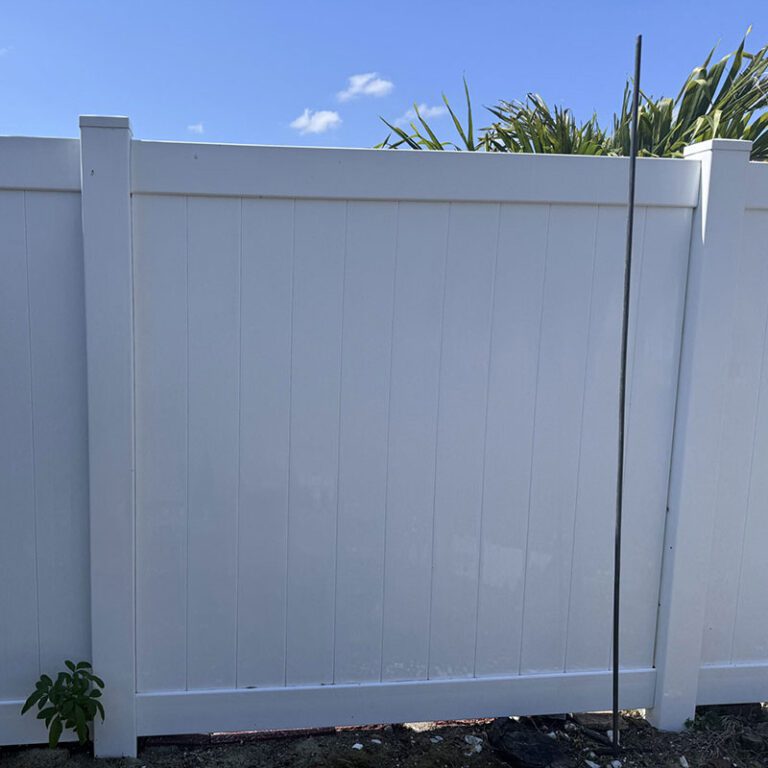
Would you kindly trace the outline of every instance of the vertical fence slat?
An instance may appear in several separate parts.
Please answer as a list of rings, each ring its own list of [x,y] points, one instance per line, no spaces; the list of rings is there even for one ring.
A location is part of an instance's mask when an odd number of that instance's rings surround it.
[[[589,336],[581,433],[578,482],[575,504],[574,538],[566,635],[565,670],[609,668],[611,636],[608,630],[611,621],[616,451],[614,437],[617,433],[618,386],[620,341],[623,275],[621,255],[626,234],[626,209],[603,207],[598,211],[594,273],[592,290],[595,297],[590,313]],[[645,213],[642,209],[638,212],[636,231],[641,231]],[[630,331],[634,330],[637,302],[633,302]],[[633,272],[640,272],[640,257],[633,261]]]
[[[89,558],[87,537],[88,520],[87,407],[85,381],[85,321],[83,301],[83,269],[79,195],[73,193],[36,192],[26,194],[26,207],[32,365],[32,396],[35,419],[34,445],[35,449],[37,548],[40,576],[38,589],[41,671],[57,670],[65,657],[89,658],[91,647],[88,625]]]
[[[188,343],[189,453],[187,625],[187,688],[192,689],[234,687],[236,679],[237,565],[239,444],[239,343],[240,201],[228,199],[189,198],[188,203]]]
[[[238,584],[238,686],[284,685],[285,680],[285,634],[289,440],[291,374],[291,301],[292,291],[294,204],[291,200],[243,200],[243,215],[241,371],[239,563]]]
[[[477,675],[517,674],[519,669],[522,608],[528,516],[533,422],[549,212],[548,206],[502,206],[500,210],[498,256],[494,291],[495,295],[488,391],[488,405],[483,482],[483,509],[477,613],[475,671]]]
[[[336,583],[334,682],[379,681],[381,674],[382,607],[386,513],[387,456],[390,360],[397,223],[397,204],[350,203],[348,213],[344,308],[344,331],[342,361],[339,475],[338,564]]]
[[[448,205],[438,203],[401,203],[399,207],[397,265],[393,330],[387,492],[387,518],[382,651],[382,679],[387,680],[426,679],[428,665],[430,584],[438,386],[448,218]]]
[[[0,393],[0,510],[2,514],[2,533],[0,537],[0,664],[0,699],[20,699],[27,695],[30,684],[39,673],[39,657],[35,502],[31,364],[25,221],[25,196],[23,192],[0,191],[0,275]]]
[[[338,492],[338,441],[346,213],[345,203],[321,201],[296,201],[294,272],[291,392],[290,495],[288,553],[286,678],[289,684],[332,683],[334,654],[334,605]]]
[[[185,201],[182,197],[138,196],[133,199],[136,367],[136,434],[137,690],[183,690],[186,686],[187,646],[187,463],[187,270]]]
[[[585,210],[572,206],[552,207],[550,219],[535,412],[529,525],[524,603],[521,672],[562,671],[565,665],[567,601],[570,578],[582,408],[597,217],[597,208]]]
[[[499,222],[499,207],[453,204],[451,208],[447,249],[446,281],[439,397],[439,411],[434,502],[435,507],[429,674],[429,678],[462,677],[474,675],[476,611],[486,407],[494,275]]]
[[[632,381],[628,405],[627,454],[625,492],[624,552],[622,558],[622,635],[621,664],[626,667],[647,667],[653,664],[656,619],[666,514],[666,500],[669,476],[688,260],[686,251],[691,229],[690,211],[647,208],[640,253],[642,273],[637,282],[637,315],[632,352]]]

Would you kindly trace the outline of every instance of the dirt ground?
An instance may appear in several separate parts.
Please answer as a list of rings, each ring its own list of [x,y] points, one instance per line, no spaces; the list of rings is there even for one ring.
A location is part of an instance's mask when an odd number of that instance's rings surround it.
[[[1,768],[204,768],[374,768],[487,768],[511,765],[489,742],[490,720],[429,723],[279,734],[239,734],[143,739],[137,759],[94,761],[89,749],[66,745],[54,750],[37,747],[0,748]],[[768,716],[764,708],[754,707],[711,709],[698,715],[694,723],[682,734],[657,733],[638,714],[626,713],[622,733],[623,752],[620,758],[622,768],[763,768],[768,767]],[[576,768],[610,767],[614,758],[599,741],[609,723],[562,716],[551,718],[521,718],[514,727],[537,730],[562,745],[566,760],[561,765]]]

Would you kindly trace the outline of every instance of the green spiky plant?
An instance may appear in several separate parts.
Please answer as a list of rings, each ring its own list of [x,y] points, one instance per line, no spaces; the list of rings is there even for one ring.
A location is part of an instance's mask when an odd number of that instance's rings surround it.
[[[680,157],[686,145],[713,138],[747,139],[753,142],[752,160],[768,160],[768,44],[752,54],[745,50],[747,35],[736,50],[713,63],[714,48],[703,63],[689,74],[676,98],[654,98],[641,92],[638,120],[639,151],[642,156],[663,157]],[[429,150],[458,149],[472,151],[605,155],[627,155],[629,151],[629,134],[631,99],[631,85],[626,84],[620,109],[614,116],[611,131],[603,130],[595,114],[586,122],[578,123],[570,109],[557,107],[551,109],[540,95],[531,93],[522,101],[502,101],[487,110],[495,120],[475,138],[469,90],[465,80],[464,86],[467,109],[466,127],[461,123],[444,95],[443,99],[458,135],[458,141],[440,140],[415,104],[416,117],[408,131],[383,120],[392,132],[378,147]]]
[[[715,49],[711,50],[703,64],[692,71],[675,99],[665,98],[653,99],[643,94],[638,131],[640,154],[648,156],[680,157],[686,145],[714,138],[746,139],[753,142],[752,160],[768,160],[768,44],[752,54],[745,51],[746,36],[736,50],[712,64]],[[614,118],[610,149],[613,154],[625,155],[629,153],[631,109],[630,90],[627,84],[620,111]]]
[[[381,118],[391,132],[377,148],[385,148],[396,149],[402,146],[416,150],[434,150],[457,149],[469,151],[475,151],[488,148],[475,143],[471,101],[468,85],[465,78],[464,87],[467,110],[467,123],[466,130],[452,108],[446,96],[442,93],[442,98],[459,136],[460,144],[450,141],[443,141],[439,140],[421,113],[418,105],[414,103],[413,107],[416,119],[410,123],[411,133]]]
[[[596,115],[586,122],[579,125],[570,109],[555,107],[552,111],[539,94],[529,94],[524,101],[500,101],[498,105],[488,110],[498,119],[484,133],[485,147],[488,151],[551,154],[570,154],[599,155],[607,153],[607,136],[599,126]]]

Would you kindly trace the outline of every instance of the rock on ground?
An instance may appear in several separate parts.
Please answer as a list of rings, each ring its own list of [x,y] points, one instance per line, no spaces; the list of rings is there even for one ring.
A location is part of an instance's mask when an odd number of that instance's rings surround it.
[[[488,734],[490,743],[500,757],[515,768],[570,768],[574,763],[557,741],[540,732],[522,725],[514,720],[500,718],[493,723]]]

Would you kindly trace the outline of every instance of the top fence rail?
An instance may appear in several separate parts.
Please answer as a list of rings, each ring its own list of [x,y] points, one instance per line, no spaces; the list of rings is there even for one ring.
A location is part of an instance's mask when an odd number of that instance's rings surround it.
[[[492,155],[464,152],[424,153],[355,149],[334,149],[132,141],[132,194],[151,194],[318,199],[437,201],[626,205],[627,159],[577,156]],[[80,142],[76,139],[11,137],[0,140],[0,188],[51,191],[80,191]],[[694,208],[698,202],[699,164],[695,160],[643,159],[639,162],[637,205]],[[768,187],[756,173],[753,184],[757,208],[768,208]]]
[[[327,149],[134,141],[132,149],[132,192],[142,194],[173,194],[217,196],[368,200],[437,201],[626,205],[627,158],[571,156],[509,155],[462,152],[422,152],[355,149]],[[698,199],[699,162],[667,159],[641,159],[638,168],[637,204],[642,206],[695,207]]]
[[[74,139],[12,137],[2,137],[0,141],[0,189],[38,191],[80,191],[80,140]]]

